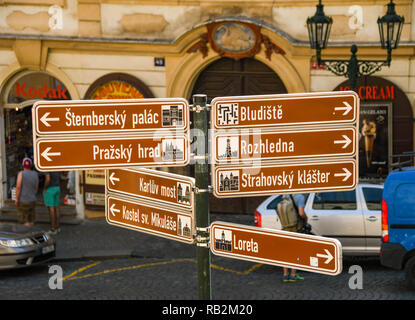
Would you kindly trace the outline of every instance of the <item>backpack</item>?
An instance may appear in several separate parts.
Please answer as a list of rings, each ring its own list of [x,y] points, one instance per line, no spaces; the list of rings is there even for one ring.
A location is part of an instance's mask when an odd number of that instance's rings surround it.
[[[294,202],[293,198],[290,194],[288,198],[284,196],[277,206],[277,212],[282,228],[283,229],[291,227],[297,226],[299,221],[299,217],[297,207]]]

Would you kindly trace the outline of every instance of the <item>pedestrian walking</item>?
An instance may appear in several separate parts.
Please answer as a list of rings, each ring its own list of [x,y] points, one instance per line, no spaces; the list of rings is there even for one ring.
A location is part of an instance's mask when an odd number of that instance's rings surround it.
[[[15,204],[16,204],[18,211],[18,222],[27,226],[33,226],[35,219],[36,195],[38,191],[39,181],[38,173],[32,170],[32,159],[25,157],[22,162],[22,169],[17,175]]]
[[[281,223],[282,230],[293,232],[299,232],[307,223],[308,218],[304,211],[305,203],[305,197],[301,194],[297,194],[293,196],[291,195],[285,195],[277,207],[277,213]],[[283,282],[294,282],[304,280],[304,278],[298,274],[297,274],[295,269],[283,268]]]
[[[44,190],[43,192],[45,205],[48,209],[50,218],[51,228],[51,234],[57,234],[60,230],[60,214],[59,210],[60,190],[60,172],[48,172],[45,176]]]

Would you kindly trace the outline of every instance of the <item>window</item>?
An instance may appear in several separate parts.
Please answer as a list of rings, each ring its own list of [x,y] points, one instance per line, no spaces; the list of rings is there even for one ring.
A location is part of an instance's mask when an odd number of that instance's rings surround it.
[[[313,204],[313,209],[330,210],[356,210],[357,208],[355,191],[338,192],[334,192],[316,193]]]
[[[267,205],[267,209],[276,209],[277,207],[277,206],[282,199],[282,195],[277,196],[275,199],[274,199]],[[303,194],[305,198],[305,203],[306,203],[309,196],[308,192],[307,194]]]
[[[381,210],[381,202],[383,191],[383,189],[377,188],[372,188],[368,187],[366,188],[362,188],[363,193],[366,203],[368,210]]]
[[[282,199],[282,195],[278,196],[267,205],[267,209],[276,209],[276,208],[278,204]]]
[[[415,197],[413,196],[415,188],[415,184],[407,183],[409,184],[402,184],[397,187],[395,195],[395,206],[394,208],[396,217],[403,218],[407,218],[411,219],[415,218]]]

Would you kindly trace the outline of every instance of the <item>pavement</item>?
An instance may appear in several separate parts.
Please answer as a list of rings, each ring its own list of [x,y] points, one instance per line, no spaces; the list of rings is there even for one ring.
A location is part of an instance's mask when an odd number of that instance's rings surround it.
[[[64,290],[51,290],[47,285],[51,279],[46,267],[29,269],[26,273],[9,271],[1,274],[0,286],[5,294],[0,296],[9,299],[65,299],[87,300],[96,299],[114,299],[129,300],[133,299],[158,300],[195,300],[198,296],[196,259],[197,255],[197,246],[107,224],[105,218],[93,219],[77,219],[75,213],[68,208],[62,208],[61,232],[56,235],[56,258],[47,264],[61,266],[65,271]],[[306,277],[306,281],[289,285],[282,282],[282,271],[280,267],[256,264],[251,262],[211,255],[211,276],[212,298],[216,300],[293,300],[387,300],[398,299],[415,300],[414,292],[406,289],[403,272],[382,267],[377,258],[363,258],[343,259],[343,272],[335,277],[318,273],[300,272]],[[222,221],[248,225],[253,225],[253,215],[221,214],[211,213],[211,221]],[[36,219],[36,227],[45,230],[50,228],[49,219],[45,208],[38,208]],[[17,212],[12,206],[1,211],[0,222],[17,222]],[[349,287],[356,282],[355,272],[350,272],[350,267],[361,266],[363,289],[356,289]]]
[[[65,225],[73,225],[80,224],[83,220],[77,218],[75,208],[72,206],[60,206],[61,223]],[[5,204],[7,205],[0,210],[0,221],[3,222],[17,223],[17,209],[15,205]],[[36,216],[35,217],[35,225],[46,225],[50,223],[49,215],[48,210],[45,206],[38,204],[35,209]]]
[[[64,207],[60,207],[61,217],[60,221],[61,227],[61,232],[54,236],[57,245],[55,261],[102,259],[135,257],[146,258],[187,258],[196,255],[196,246],[190,245],[144,233],[111,225],[106,222],[105,218],[85,219],[80,219],[76,217],[76,213],[74,207]],[[249,215],[223,214],[217,214],[211,213],[211,221],[225,221],[249,225],[253,225],[253,217]],[[38,206],[36,210],[35,227],[46,231],[50,229],[50,223],[47,208]],[[9,206],[3,208],[0,214],[0,222],[7,223],[17,223],[17,211],[15,206]]]

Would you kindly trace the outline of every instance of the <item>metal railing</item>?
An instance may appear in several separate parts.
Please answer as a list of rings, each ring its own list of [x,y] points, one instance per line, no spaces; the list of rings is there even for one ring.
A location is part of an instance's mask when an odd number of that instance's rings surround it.
[[[414,165],[414,162],[415,152],[410,151],[412,152],[403,152],[402,154],[394,155],[390,156],[392,157],[392,162],[389,166],[393,169],[398,168],[400,171],[403,167],[412,166]],[[405,160],[401,158],[409,158],[409,160]],[[396,160],[397,158],[397,162],[393,162],[395,158]]]

